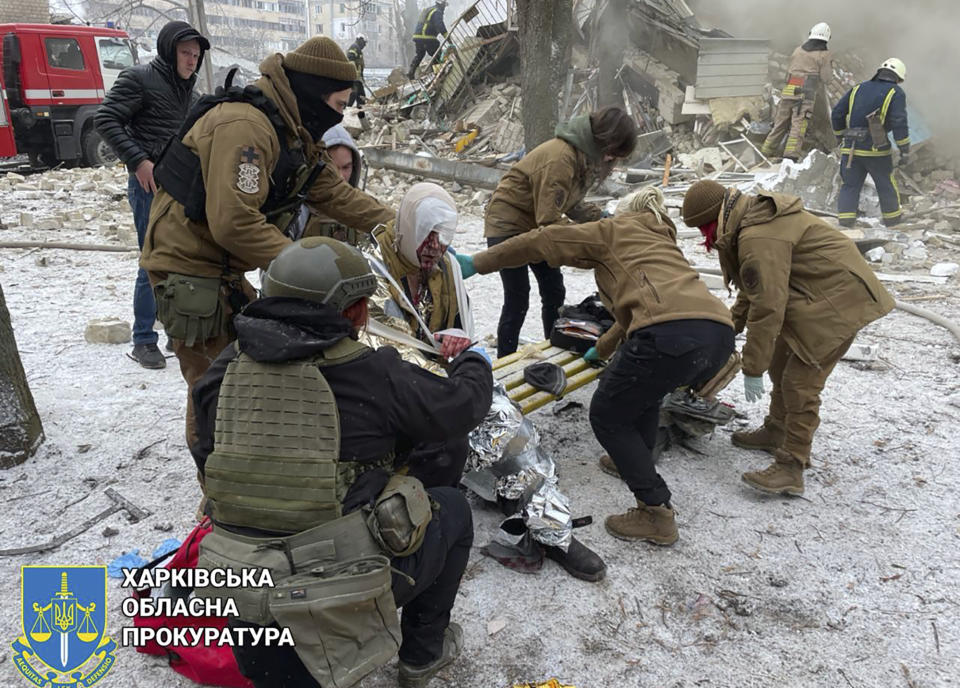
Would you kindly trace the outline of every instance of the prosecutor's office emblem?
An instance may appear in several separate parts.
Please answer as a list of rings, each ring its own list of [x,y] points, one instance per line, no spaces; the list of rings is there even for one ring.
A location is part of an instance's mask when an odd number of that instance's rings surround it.
[[[27,681],[36,686],[91,686],[105,676],[115,662],[116,643],[105,635],[107,581],[105,566],[22,566],[21,571],[21,612],[23,635],[12,644],[14,664]]]
[[[255,148],[249,146],[241,150],[238,164],[237,181],[237,188],[241,191],[248,194],[254,194],[259,191],[260,181],[260,169],[257,163],[260,159],[260,155]]]

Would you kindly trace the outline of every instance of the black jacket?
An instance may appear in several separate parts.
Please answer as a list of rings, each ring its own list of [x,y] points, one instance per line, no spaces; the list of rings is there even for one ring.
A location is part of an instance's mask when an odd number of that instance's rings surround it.
[[[196,73],[186,80],[181,79],[176,71],[176,44],[184,40],[197,39],[201,46],[201,55],[197,66],[198,71],[210,43],[186,22],[174,21],[166,24],[160,32],[157,42],[157,56],[147,64],[136,65],[126,69],[120,74],[95,115],[96,129],[132,173],[144,159],[155,160],[168,139],[178,131],[195,99],[193,89],[196,79]]]
[[[413,39],[436,39],[438,35],[446,35],[447,33],[443,18],[445,6],[435,5],[424,9],[421,13],[414,31]]]
[[[321,369],[334,394],[341,424],[340,456],[343,461],[370,462],[395,454],[400,455],[420,444],[462,438],[483,420],[491,404],[493,383],[490,367],[480,354],[466,350],[454,360],[446,379],[402,360],[394,347],[382,347],[368,352],[347,363]],[[294,298],[270,297],[250,303],[234,320],[238,337],[236,342],[225,349],[195,385],[192,392],[199,440],[190,450],[201,472],[214,445],[214,432],[219,391],[228,364],[238,355],[237,348],[260,362],[279,362],[311,357],[349,335],[351,323],[326,306]]]

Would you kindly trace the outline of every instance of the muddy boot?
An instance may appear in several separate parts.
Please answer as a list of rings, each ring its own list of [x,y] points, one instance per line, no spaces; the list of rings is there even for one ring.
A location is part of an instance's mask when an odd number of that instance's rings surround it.
[[[636,508],[631,508],[624,514],[609,516],[605,521],[605,527],[608,533],[619,539],[630,541],[644,540],[659,545],[670,545],[677,541],[678,537],[674,510],[668,506],[650,506],[638,501]]]
[[[742,480],[751,487],[767,493],[799,496],[804,493],[803,465],[790,454],[778,448],[775,453],[775,462],[761,471],[753,471],[742,474]]]
[[[608,454],[605,454],[600,457],[599,462],[600,469],[607,474],[617,478],[621,478],[618,469],[612,459]]]
[[[731,437],[732,444],[738,447],[751,450],[757,450],[766,451],[772,454],[779,449],[783,442],[784,438],[784,431],[780,428],[766,424],[757,429],[752,431],[742,431],[734,432]]]
[[[602,559],[595,553],[573,537],[566,553],[559,547],[545,545],[544,550],[547,557],[557,562],[573,577],[590,582],[596,582],[601,580],[605,577],[606,567]]]
[[[463,646],[463,631],[458,624],[451,622],[445,631],[441,656],[432,662],[421,666],[410,665],[401,660],[398,662],[400,688],[424,688],[438,672],[456,659],[461,653]]]

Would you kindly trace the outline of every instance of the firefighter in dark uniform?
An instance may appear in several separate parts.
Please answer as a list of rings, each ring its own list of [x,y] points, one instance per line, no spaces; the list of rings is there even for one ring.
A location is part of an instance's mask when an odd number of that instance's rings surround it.
[[[286,246],[263,276],[263,296],[235,318],[237,340],[223,351],[193,389],[199,439],[190,449],[206,480],[214,528],[201,544],[198,569],[225,565],[270,569],[274,588],[232,588],[239,612],[230,627],[285,627],[296,646],[245,645],[233,648],[240,670],[258,688],[312,688],[349,685],[391,661],[399,648],[399,687],[420,688],[461,653],[463,632],[450,618],[474,536],[468,501],[455,487],[428,488],[412,477],[393,475],[394,460],[401,447],[462,437],[482,421],[491,403],[493,381],[487,355],[469,349],[456,355],[445,378],[403,361],[392,347],[372,349],[356,340],[368,317],[368,301],[378,282],[359,250],[329,237],[310,237]],[[218,596],[202,588],[199,596]]]
[[[355,81],[348,105],[349,106],[357,105],[362,107],[365,103],[364,80],[364,63],[363,50],[367,44],[367,40],[365,35],[361,33],[357,35],[355,40],[348,49],[346,53],[346,57],[354,66],[357,72],[357,81]]]
[[[832,126],[840,142],[842,185],[838,195],[838,215],[841,226],[853,226],[857,216],[860,193],[868,173],[874,181],[880,200],[883,221],[886,226],[894,226],[902,220],[899,192],[893,173],[892,148],[887,134],[892,133],[900,153],[900,165],[904,166],[910,163],[910,143],[905,92],[899,85],[905,79],[906,69],[904,63],[896,58],[890,58],[882,64],[873,78],[854,87],[834,106],[832,113]]]
[[[447,35],[447,30],[442,17],[447,4],[447,0],[438,0],[434,5],[423,10],[416,25],[413,37],[416,51],[407,75],[410,80],[415,78],[417,69],[426,54],[433,56],[439,47],[438,35]]]

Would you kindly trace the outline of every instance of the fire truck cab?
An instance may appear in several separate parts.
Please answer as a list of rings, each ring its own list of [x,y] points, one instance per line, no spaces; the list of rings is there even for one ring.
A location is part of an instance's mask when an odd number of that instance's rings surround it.
[[[58,163],[100,165],[116,162],[116,156],[95,130],[93,117],[97,108],[121,71],[137,63],[136,48],[125,32],[109,28],[67,25],[0,24],[0,95],[0,136],[0,157],[11,155],[9,141],[12,135],[17,153],[29,155],[32,165],[52,166]]]

